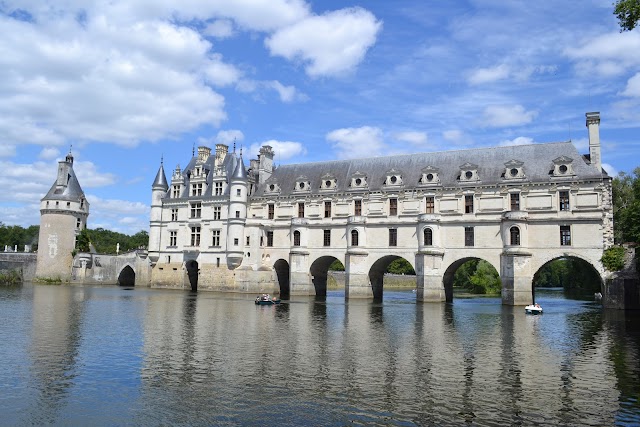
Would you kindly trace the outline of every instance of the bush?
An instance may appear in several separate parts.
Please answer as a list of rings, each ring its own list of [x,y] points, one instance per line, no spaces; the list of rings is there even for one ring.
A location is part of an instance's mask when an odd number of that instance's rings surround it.
[[[606,269],[610,271],[619,271],[623,269],[624,265],[625,249],[620,246],[613,246],[613,247],[606,249],[601,259],[601,261]]]

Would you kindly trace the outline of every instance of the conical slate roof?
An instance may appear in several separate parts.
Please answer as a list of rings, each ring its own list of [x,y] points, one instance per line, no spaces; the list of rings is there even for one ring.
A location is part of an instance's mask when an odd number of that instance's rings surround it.
[[[169,187],[163,167],[162,163],[161,163],[155,179],[153,183],[152,188],[160,187],[161,188],[166,191]]]
[[[69,165],[67,171],[67,177],[66,184],[60,186],[57,181],[54,183],[49,191],[42,200],[54,200],[77,201],[85,197],[82,189],[72,167],[71,163],[67,162]]]
[[[232,176],[232,179],[238,179],[247,180],[248,177],[247,174],[242,157],[242,155],[240,155],[235,169]]]

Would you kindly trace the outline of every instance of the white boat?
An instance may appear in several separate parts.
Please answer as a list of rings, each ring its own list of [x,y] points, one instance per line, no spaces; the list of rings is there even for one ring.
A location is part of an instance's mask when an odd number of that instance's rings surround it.
[[[542,308],[539,304],[535,303],[536,304],[527,305],[525,308],[525,313],[528,314],[535,314],[535,315],[544,313]]]

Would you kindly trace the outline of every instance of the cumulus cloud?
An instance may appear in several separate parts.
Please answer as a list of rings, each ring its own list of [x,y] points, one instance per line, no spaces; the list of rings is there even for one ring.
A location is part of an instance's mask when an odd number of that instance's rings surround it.
[[[41,151],[38,156],[40,159],[47,160],[52,160],[58,158],[59,155],[60,157],[60,150],[54,147],[44,147]]]
[[[214,139],[215,143],[219,143],[224,144],[231,146],[234,142],[239,143],[244,141],[244,135],[242,131],[238,130],[220,130]]]
[[[520,136],[515,138],[511,140],[504,140],[499,143],[499,145],[504,146],[525,145],[532,144],[536,142],[532,139],[534,138]]]
[[[220,39],[228,38],[234,35],[234,30],[233,21],[226,19],[218,19],[208,24],[203,33],[208,36]]]
[[[343,159],[362,158],[380,156],[386,153],[382,130],[376,127],[364,126],[357,128],[345,128],[333,130],[326,135],[326,139],[331,143],[338,158]]]
[[[531,122],[538,112],[533,111],[526,111],[522,105],[491,105],[486,107],[483,114],[484,124],[491,127],[502,127],[523,125]]]
[[[403,132],[398,132],[392,135],[394,138],[399,141],[408,143],[415,146],[421,146],[426,144],[428,140],[428,136],[425,132],[411,131],[405,131]]]
[[[101,173],[93,162],[89,161],[74,161],[73,168],[80,183],[83,188],[88,188],[101,187],[111,185],[116,182],[116,176],[111,173]],[[55,179],[55,175],[54,178],[49,179]]]
[[[611,165],[607,163],[602,163],[602,168],[606,171],[609,176],[614,177],[618,176],[618,171]]]
[[[273,140],[268,140],[261,143],[252,144],[249,149],[251,154],[255,153],[257,154],[262,146],[267,145],[271,146],[275,153],[275,159],[276,161],[293,159],[294,157],[306,155],[307,151],[305,147],[301,143],[292,141],[281,141],[271,139]]]
[[[472,142],[471,138],[462,131],[458,129],[447,130],[442,132],[442,136],[444,140],[454,145],[459,146],[469,145]]]
[[[289,60],[296,60],[303,64],[308,75],[314,77],[338,75],[350,72],[362,61],[367,51],[375,42],[382,25],[372,13],[359,7],[354,7],[326,13],[322,15],[310,16],[291,25],[280,29],[266,39],[265,43],[272,55],[282,56]]]
[[[505,64],[501,64],[495,67],[487,68],[479,68],[471,72],[468,78],[468,82],[473,85],[478,85],[487,83],[491,83],[496,81],[505,79],[509,76],[510,68]]]
[[[150,209],[148,205],[138,202],[133,202],[124,200],[112,199],[104,199],[92,194],[86,194],[88,200],[90,204],[90,208],[92,212],[99,212],[104,216],[114,215],[120,218],[124,215],[146,215],[148,221],[148,216]]]
[[[629,79],[625,89],[622,93],[622,95],[630,97],[640,97],[640,72],[639,72]]]
[[[599,35],[586,41],[580,46],[566,48],[564,52],[567,57],[576,61],[576,67],[579,72],[586,74],[595,72],[600,75],[608,77],[618,75],[631,68],[637,67],[640,63],[640,57],[630,53],[640,51],[640,34],[637,32],[612,32]]]
[[[12,145],[0,145],[0,157],[14,157],[16,153],[16,147]]]

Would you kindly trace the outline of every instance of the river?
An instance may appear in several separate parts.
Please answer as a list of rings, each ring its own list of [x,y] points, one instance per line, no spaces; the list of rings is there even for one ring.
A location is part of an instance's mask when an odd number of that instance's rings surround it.
[[[43,425],[79,426],[94,425],[116,426],[201,425],[239,426],[452,425],[640,425],[640,315],[630,312],[606,311],[593,301],[566,298],[561,291],[536,290],[536,298],[546,311],[540,316],[525,315],[523,308],[502,306],[498,298],[455,298],[453,304],[417,304],[412,291],[385,291],[383,303],[344,299],[344,292],[330,291],[325,301],[301,296],[274,306],[254,306],[252,295],[210,293],[132,288],[25,284],[17,287],[0,286],[0,423],[4,426]]]

